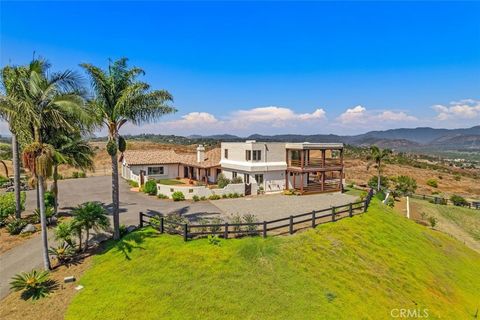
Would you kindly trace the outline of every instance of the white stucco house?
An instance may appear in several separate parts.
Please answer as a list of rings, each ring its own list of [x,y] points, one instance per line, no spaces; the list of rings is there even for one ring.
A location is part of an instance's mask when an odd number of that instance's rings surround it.
[[[329,192],[342,190],[344,173],[343,156],[344,147],[342,143],[307,143],[259,142],[251,139],[244,142],[227,142],[221,143],[221,147],[206,151],[202,145],[198,146],[196,153],[178,153],[170,149],[164,150],[125,151],[122,161],[122,178],[135,180],[142,184],[148,179],[183,178],[214,184],[219,174],[223,173],[229,180],[240,176],[245,186],[245,195],[256,194],[257,188],[267,193],[280,192],[287,189],[292,189],[302,194],[309,193]]]

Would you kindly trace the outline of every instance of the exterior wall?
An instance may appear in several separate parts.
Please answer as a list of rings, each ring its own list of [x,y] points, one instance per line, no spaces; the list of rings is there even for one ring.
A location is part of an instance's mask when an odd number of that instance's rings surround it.
[[[222,173],[229,179],[233,179],[233,171],[237,172],[238,176],[242,177],[244,180],[244,174],[248,174],[250,177],[250,182],[252,185],[252,194],[257,194],[253,190],[253,186],[254,184],[257,188],[262,187],[265,192],[280,192],[284,189],[285,185],[285,171],[281,170],[271,171],[267,171],[249,172],[236,170],[224,169]],[[259,184],[255,179],[255,174],[263,174],[264,178],[263,184]]]
[[[210,189],[204,186],[176,186],[157,184],[158,193],[166,195],[170,198],[173,193],[179,191],[183,193],[186,199],[192,199],[194,195],[201,197],[203,196],[208,198],[210,196],[214,194],[219,195],[236,193],[244,195],[245,191],[245,184],[228,184],[225,188],[219,189]],[[257,188],[256,184],[252,184],[252,195],[257,193]]]
[[[145,181],[149,179],[173,179],[177,177],[178,177],[178,164],[164,164],[160,165],[133,165],[129,167],[131,174],[138,175],[139,177],[141,169],[145,171]],[[164,174],[160,175],[148,175],[148,167],[164,167]]]
[[[221,162],[220,162],[222,169],[229,169],[237,171],[254,172],[260,172],[280,170],[286,170],[287,166],[286,161],[286,154],[285,143],[274,143],[252,142],[235,142],[231,143],[222,143],[221,146]],[[261,150],[261,159],[254,161],[253,158],[253,150]],[[248,161],[246,159],[246,151],[248,150],[252,151],[252,159]],[[225,158],[225,149],[228,149],[228,158]]]

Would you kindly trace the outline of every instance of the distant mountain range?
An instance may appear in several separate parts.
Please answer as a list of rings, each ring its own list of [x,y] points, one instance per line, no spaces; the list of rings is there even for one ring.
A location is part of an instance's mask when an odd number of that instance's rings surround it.
[[[371,131],[364,134],[349,136],[335,135],[331,134],[327,135],[318,134],[312,135],[283,134],[277,135],[266,135],[254,134],[247,137],[240,137],[228,134],[223,135],[201,136],[189,136],[190,139],[208,139],[224,141],[241,141],[246,140],[292,142],[341,142],[358,146],[377,145],[383,148],[389,148],[399,150],[432,149],[445,150],[455,150],[480,151],[480,125],[469,128],[461,129],[436,129],[427,127],[409,128],[393,129],[382,131]]]

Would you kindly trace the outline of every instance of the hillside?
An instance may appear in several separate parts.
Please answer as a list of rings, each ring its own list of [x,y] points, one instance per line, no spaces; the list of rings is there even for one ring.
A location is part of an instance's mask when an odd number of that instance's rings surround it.
[[[220,246],[210,245],[206,239],[186,242],[177,236],[159,235],[148,229],[131,234],[116,246],[112,244],[105,253],[94,258],[93,266],[79,281],[85,287],[75,297],[66,314],[66,319],[123,319],[127,314],[137,319],[358,319],[389,319],[392,309],[404,308],[423,311],[428,308],[429,319],[471,319],[480,305],[478,294],[480,290],[480,255],[448,236],[405,219],[388,208],[375,203],[366,214],[319,226],[315,229],[287,237],[250,238],[222,241]]]

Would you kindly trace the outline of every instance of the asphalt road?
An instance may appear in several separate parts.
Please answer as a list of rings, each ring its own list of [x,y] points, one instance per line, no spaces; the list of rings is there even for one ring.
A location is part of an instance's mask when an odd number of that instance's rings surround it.
[[[127,225],[138,225],[138,213],[141,211],[145,213],[159,213],[164,214],[178,212],[191,218],[206,216],[212,216],[221,214],[221,210],[207,201],[197,202],[177,202],[161,200],[141,193],[130,191],[126,182],[120,179],[120,223]],[[107,209],[111,209],[111,176],[106,176],[75,179],[59,180],[59,213],[70,211],[74,207],[86,201],[101,201]],[[42,266],[42,252],[40,236],[39,235],[6,252],[0,256],[0,299],[7,295],[9,291],[9,282],[16,273],[28,271]],[[32,212],[36,205],[36,190],[27,191],[26,212]]]

